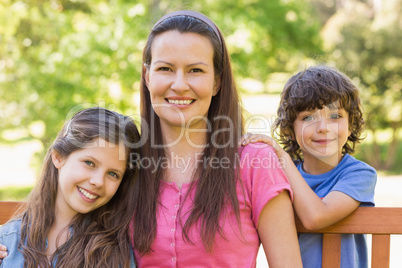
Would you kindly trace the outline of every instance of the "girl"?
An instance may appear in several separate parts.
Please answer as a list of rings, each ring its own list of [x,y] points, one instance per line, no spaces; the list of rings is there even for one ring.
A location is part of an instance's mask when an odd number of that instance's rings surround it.
[[[272,149],[263,144],[257,149],[247,146],[239,152],[237,141],[243,131],[239,100],[231,69],[229,57],[223,37],[214,23],[204,15],[191,11],[179,11],[168,14],[157,22],[149,35],[143,55],[143,65],[141,87],[141,113],[143,121],[142,134],[146,142],[141,149],[142,160],[147,159],[147,167],[141,168],[135,191],[135,210],[133,224],[133,245],[137,262],[140,267],[255,267],[258,248],[262,241],[270,267],[301,267],[300,253],[297,243],[290,188],[287,180]]]
[[[324,66],[317,66],[298,73],[289,79],[282,92],[278,115],[274,128],[277,132],[279,142],[284,145],[284,150],[273,140],[266,136],[253,136],[245,138],[244,144],[251,140],[264,142],[273,145],[288,177],[294,192],[294,208],[303,225],[308,229],[315,230],[327,227],[343,219],[351,213],[359,206],[374,206],[374,190],[377,178],[375,170],[367,164],[353,158],[350,154],[354,152],[356,142],[361,140],[360,136],[364,122],[358,91],[347,76],[335,69]],[[342,236],[341,259],[341,267],[368,267],[367,246],[365,235],[357,234],[346,234]],[[303,267],[321,267],[322,255],[322,234],[299,234],[299,241],[303,263]]]
[[[8,247],[9,254],[0,265],[2,267],[126,267],[136,267],[130,257],[130,247],[127,232],[133,211],[134,204],[132,197],[137,168],[128,161],[130,154],[138,154],[133,145],[140,140],[138,131],[130,118],[102,108],[90,108],[79,112],[65,125],[48,151],[45,160],[41,177],[30,195],[27,206],[21,214],[0,229],[0,243]]]

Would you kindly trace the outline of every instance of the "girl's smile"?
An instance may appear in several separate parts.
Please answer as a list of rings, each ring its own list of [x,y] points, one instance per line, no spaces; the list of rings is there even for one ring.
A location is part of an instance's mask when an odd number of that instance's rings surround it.
[[[95,202],[96,199],[100,197],[100,196],[90,191],[85,189],[78,186],[77,187],[77,188],[80,194],[84,200],[85,201],[91,203]]]
[[[97,139],[87,147],[75,151],[65,158],[53,151],[52,157],[53,163],[59,171],[59,184],[56,199],[56,216],[58,211],[63,214],[73,216],[78,213],[84,214],[96,209],[106,204],[114,195],[120,185],[126,169],[126,159],[122,159],[119,150],[125,149],[120,146],[112,144],[102,139]]]

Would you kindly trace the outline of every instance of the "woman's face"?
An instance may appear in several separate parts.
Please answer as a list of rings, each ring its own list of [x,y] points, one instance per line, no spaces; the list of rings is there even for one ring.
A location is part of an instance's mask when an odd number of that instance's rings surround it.
[[[206,117],[210,106],[212,97],[217,94],[219,86],[219,80],[215,77],[213,61],[214,52],[213,47],[210,41],[207,37],[194,33],[181,33],[177,31],[169,31],[158,35],[154,39],[151,49],[152,57],[152,62],[147,68],[145,77],[151,100],[152,105],[161,122],[162,129],[168,127],[182,128],[184,127],[205,129],[207,125]]]

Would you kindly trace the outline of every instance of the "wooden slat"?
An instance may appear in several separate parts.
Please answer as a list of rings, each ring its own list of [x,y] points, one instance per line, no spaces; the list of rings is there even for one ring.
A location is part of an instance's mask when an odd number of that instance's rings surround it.
[[[341,245],[341,235],[339,234],[324,234],[323,237],[323,242],[322,263],[322,267],[325,268],[340,268]]]
[[[382,235],[384,234],[379,235],[373,234],[372,237],[372,268],[378,268],[389,267],[390,259],[390,235]]]
[[[22,202],[10,201],[0,201],[0,225],[1,225],[7,222],[14,214],[21,203]]]
[[[364,234],[402,234],[402,208],[370,207],[359,207],[356,211],[341,221],[329,227],[320,230],[312,231],[305,229],[298,219],[297,223],[297,228],[298,232],[307,233],[341,233]]]
[[[296,223],[297,231],[303,233],[323,233],[323,257],[322,268],[340,267],[340,238],[341,234],[372,234],[372,268],[382,268],[389,267],[390,261],[390,235],[395,234],[402,234],[402,208],[370,207],[359,207],[356,211],[341,221],[329,227],[319,230],[312,231],[305,229],[300,220],[296,216]]]

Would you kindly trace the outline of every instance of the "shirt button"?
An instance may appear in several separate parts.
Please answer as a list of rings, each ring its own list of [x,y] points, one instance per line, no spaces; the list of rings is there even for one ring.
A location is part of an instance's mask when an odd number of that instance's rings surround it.
[[[172,242],[170,245],[172,247],[176,246],[174,245],[176,244]]]
[[[172,227],[171,232],[175,232],[175,228],[173,228]]]
[[[176,219],[176,216],[174,215],[173,214],[172,219]]]
[[[179,204],[177,204],[176,203],[175,208],[179,208]]]
[[[175,262],[176,261],[176,257],[172,257],[172,261]]]

